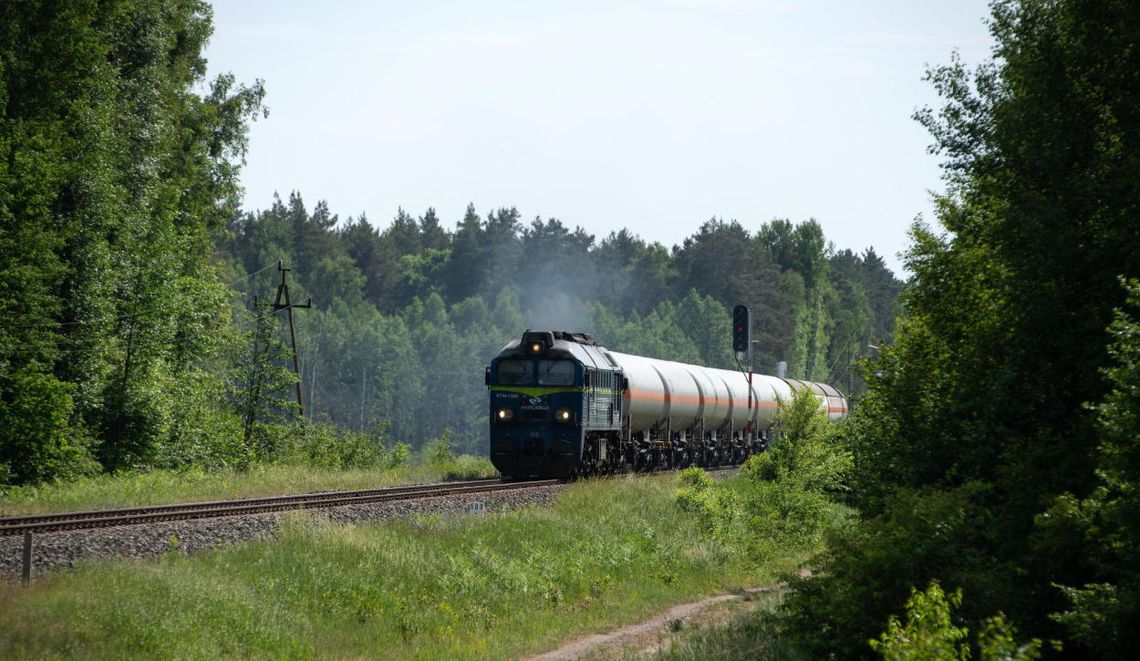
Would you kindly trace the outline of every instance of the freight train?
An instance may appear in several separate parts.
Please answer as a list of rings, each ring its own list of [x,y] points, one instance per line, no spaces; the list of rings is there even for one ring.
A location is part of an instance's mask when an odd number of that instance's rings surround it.
[[[750,406],[748,378],[742,372],[709,368],[609,351],[584,333],[528,330],[497,353],[485,371],[490,394],[490,460],[506,479],[565,478],[603,473],[674,468],[692,465],[709,466],[738,464],[768,446],[778,400],[788,400],[796,390],[808,389],[817,395],[821,408],[833,421],[847,415],[845,396],[829,385],[756,374],[752,377]]]

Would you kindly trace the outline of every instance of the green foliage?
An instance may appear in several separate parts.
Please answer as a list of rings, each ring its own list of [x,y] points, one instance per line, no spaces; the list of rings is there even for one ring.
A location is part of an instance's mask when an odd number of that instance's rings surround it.
[[[406,464],[410,455],[410,447],[407,443],[397,442],[386,454],[387,460],[383,467],[390,469],[396,469]]]
[[[155,464],[178,454],[167,451],[182,440],[171,435],[184,426],[180,411],[212,394],[187,390],[205,382],[184,376],[211,359],[199,342],[203,318],[216,318],[225,304],[210,296],[198,297],[217,280],[209,264],[210,235],[236,207],[238,165],[246,148],[246,124],[259,110],[264,91],[259,83],[246,88],[226,74],[208,83],[201,53],[211,31],[209,6],[199,1],[169,2],[69,3],[65,8],[33,0],[21,0],[0,6],[0,220],[0,396],[12,416],[36,400],[44,407],[42,424],[22,428],[25,438],[4,437],[0,456],[18,450],[24,458],[10,473],[21,482],[70,475],[94,455],[106,469]],[[14,429],[25,423],[3,418],[0,427]]]
[[[871,647],[889,661],[964,660],[972,659],[972,650],[968,641],[969,629],[952,623],[953,610],[961,606],[963,596],[960,589],[947,596],[936,581],[932,581],[925,591],[912,590],[906,604],[906,623],[893,615],[889,618],[887,630],[870,642]],[[1022,645],[1015,641],[1016,629],[1000,614],[985,621],[977,641],[978,657],[981,661],[1029,661],[1040,658],[1042,641],[1034,639]]]
[[[850,463],[848,454],[834,443],[835,436],[825,415],[819,411],[819,400],[809,391],[800,391],[790,402],[782,402],[779,414],[783,431],[772,449],[752,457],[747,461],[737,477],[717,483],[712,481],[701,468],[689,468],[681,473],[681,487],[674,496],[680,509],[697,515],[703,534],[739,549],[754,562],[762,563],[786,550],[804,550],[817,548],[826,529],[843,515],[831,495],[843,489],[844,474]]]
[[[287,445],[279,450],[277,455],[283,462],[337,469],[379,465],[386,463],[381,457],[383,446],[369,435],[338,428],[333,425],[309,422],[303,425],[297,432],[286,437]]]
[[[94,466],[86,447],[79,443],[76,432],[69,423],[72,407],[69,387],[48,375],[29,370],[23,370],[5,378],[6,390],[13,395],[0,401],[0,460],[5,484],[37,481],[50,476],[70,477],[92,471]]]
[[[792,582],[793,592],[781,610],[782,627],[797,647],[812,657],[832,653],[849,659],[865,654],[866,640],[880,632],[884,621],[907,597],[911,588],[939,577],[984,601],[994,594],[1009,594],[1018,577],[1011,563],[996,560],[983,551],[1000,535],[988,506],[992,496],[985,486],[974,483],[950,491],[931,488],[897,491],[890,509],[878,516],[860,520],[857,525],[830,529],[826,537],[826,549],[816,561],[824,569],[819,576]],[[975,600],[962,615],[969,621],[980,622],[987,614],[987,605]]]
[[[1024,643],[1019,643],[1016,638],[1017,630],[1001,613],[983,621],[983,629],[979,632],[977,644],[979,659],[987,661],[1031,661],[1040,658],[1044,643],[1038,639],[1032,639]],[[1057,641],[1050,641],[1050,647],[1055,651],[1061,651],[1063,646]]]
[[[825,413],[821,412],[819,399],[812,391],[804,389],[794,393],[791,401],[780,401],[775,423],[778,430],[778,437],[769,450],[751,457],[740,470],[743,475],[754,480],[776,482],[812,493],[837,493],[845,490],[845,482],[852,465],[852,455],[844,448],[837,426],[829,422]]]
[[[1047,550],[1063,545],[1073,545],[1072,538],[1087,545],[1094,570],[1079,587],[1059,586],[1068,603],[1053,619],[1063,625],[1075,641],[1105,657],[1127,657],[1140,650],[1140,634],[1134,625],[1140,616],[1140,583],[1135,576],[1140,564],[1140,497],[1137,490],[1140,483],[1140,364],[1140,281],[1132,280],[1124,282],[1128,295],[1128,308],[1117,310],[1110,330],[1113,340],[1109,350],[1114,364],[1104,372],[1113,389],[1095,409],[1101,440],[1097,453],[1097,486],[1088,498],[1079,501],[1069,494],[1058,498],[1053,507],[1038,520],[1044,530],[1042,547]]]
[[[693,466],[682,470],[679,476],[679,480],[682,485],[695,491],[702,492],[712,487],[714,483],[711,477],[702,468]]]
[[[922,593],[913,588],[906,604],[906,621],[904,625],[894,614],[889,618],[887,628],[877,640],[870,640],[870,646],[888,661],[965,661],[971,658],[969,646],[965,641],[969,633],[967,628],[955,626],[951,621],[951,610],[961,605],[962,593],[960,589],[947,596],[935,580]]]
[[[291,398],[291,391],[297,377],[284,365],[290,351],[278,335],[276,314],[271,305],[266,302],[255,306],[249,322],[252,326],[244,358],[239,355],[232,357],[237,366],[231,386],[231,399],[240,415],[243,429],[242,444],[239,453],[228,458],[240,467],[251,461],[268,461],[277,457],[287,442],[299,431],[303,437],[305,430],[293,424],[297,405]]]
[[[447,428],[440,437],[429,442],[425,447],[425,458],[428,465],[439,467],[454,461],[455,456],[450,446],[449,441],[451,434],[451,430]]]
[[[742,547],[748,534],[745,528],[746,512],[737,491],[730,488],[719,488],[702,468],[693,467],[684,470],[681,477],[682,488],[678,489],[675,497],[678,507],[682,510],[694,514],[700,523],[702,533],[731,547]]]
[[[1106,485],[1103,447],[1112,434],[1086,404],[1103,400],[1113,383],[1101,370],[1110,363],[1108,323],[1124,301],[1117,276],[1140,274],[1140,236],[1134,231],[1140,122],[1136,93],[1140,86],[1140,8],[1133,2],[995,2],[992,7],[993,61],[969,72],[956,58],[928,76],[946,103],[917,115],[936,139],[932,151],[942,155],[949,190],[938,202],[939,231],[916,223],[906,265],[915,277],[901,299],[904,311],[894,340],[863,373],[869,388],[842,434],[855,459],[849,501],[863,517],[855,529],[837,534],[823,561],[824,577],[797,585],[786,606],[788,628],[813,655],[855,656],[911,585],[923,585],[935,576],[964,589],[974,603],[963,605],[962,622],[977,632],[987,614],[1004,610],[1035,638],[1061,638],[1069,625],[1066,649],[1078,654],[1136,655],[1135,635],[1114,636],[1111,631],[1135,631],[1134,621],[1116,617],[1132,607],[1098,585],[1126,592],[1138,565],[1128,554],[1111,552],[1116,532],[1105,535],[1095,494]]]

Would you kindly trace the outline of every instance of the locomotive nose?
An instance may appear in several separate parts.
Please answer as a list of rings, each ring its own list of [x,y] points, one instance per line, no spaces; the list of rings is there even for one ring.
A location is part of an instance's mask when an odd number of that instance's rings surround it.
[[[503,475],[517,478],[536,477],[569,477],[577,460],[576,450],[569,431],[554,431],[549,427],[524,430],[516,428],[513,436],[505,431],[496,435],[493,444],[492,462]]]

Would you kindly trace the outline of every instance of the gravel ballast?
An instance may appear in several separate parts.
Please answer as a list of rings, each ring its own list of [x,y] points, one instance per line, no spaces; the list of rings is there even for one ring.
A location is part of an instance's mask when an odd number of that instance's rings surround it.
[[[295,512],[268,513],[146,524],[110,528],[44,533],[33,536],[32,561],[32,576],[39,576],[49,572],[72,568],[82,562],[101,558],[120,557],[135,559],[151,558],[170,552],[192,553],[230,543],[276,536],[283,516],[296,516]],[[349,524],[426,514],[466,514],[474,501],[483,502],[486,514],[497,513],[529,506],[544,506],[552,502],[567,485],[548,485],[514,490],[413,499],[308,510],[311,514],[339,523]],[[18,580],[22,572],[23,537],[0,537],[0,580]],[[710,470],[710,475],[717,479],[736,473],[737,468]]]
[[[51,571],[70,568],[83,561],[106,557],[149,558],[173,551],[191,553],[229,543],[258,538],[272,538],[277,534],[282,516],[296,516],[295,512],[275,512],[269,513],[138,525],[99,529],[45,533],[33,536],[32,575],[37,576]],[[551,502],[566,485],[549,485],[514,490],[394,501],[308,510],[315,516],[346,524],[426,514],[466,513],[473,501],[483,502],[487,514],[532,506],[542,506]],[[19,579],[22,569],[23,537],[0,537],[0,578]]]

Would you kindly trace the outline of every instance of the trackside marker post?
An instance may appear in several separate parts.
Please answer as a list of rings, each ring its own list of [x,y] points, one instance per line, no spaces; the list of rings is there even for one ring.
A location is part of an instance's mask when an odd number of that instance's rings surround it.
[[[22,582],[24,586],[30,585],[31,574],[32,552],[32,531],[25,531],[24,536],[22,559]]]

